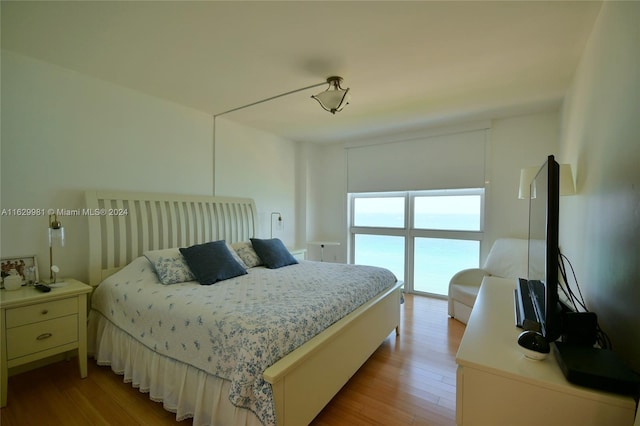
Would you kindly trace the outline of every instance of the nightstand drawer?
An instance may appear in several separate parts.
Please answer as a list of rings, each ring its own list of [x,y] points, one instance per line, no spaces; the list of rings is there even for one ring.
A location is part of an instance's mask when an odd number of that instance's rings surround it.
[[[78,307],[77,296],[72,298],[40,303],[28,306],[10,309],[6,310],[6,324],[7,328],[11,328],[65,316],[78,313]]]
[[[6,333],[7,343],[6,342],[7,358],[9,360],[66,344],[78,341],[78,315],[70,315],[64,317],[8,329]]]

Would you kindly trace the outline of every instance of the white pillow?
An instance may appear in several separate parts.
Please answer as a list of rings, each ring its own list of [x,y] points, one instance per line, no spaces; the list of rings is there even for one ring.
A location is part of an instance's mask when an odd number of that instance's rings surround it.
[[[166,285],[190,281],[194,281],[195,277],[192,272],[178,248],[173,248],[169,249],[155,250],[145,252],[144,255],[152,265],[160,282]]]
[[[234,251],[231,253],[237,253],[244,265],[248,268],[250,268],[262,265],[262,261],[255,251],[251,243],[252,242],[242,242],[230,244]]]
[[[226,245],[233,257],[238,263],[246,269],[248,266],[235,250],[231,244],[227,242],[226,241]]]

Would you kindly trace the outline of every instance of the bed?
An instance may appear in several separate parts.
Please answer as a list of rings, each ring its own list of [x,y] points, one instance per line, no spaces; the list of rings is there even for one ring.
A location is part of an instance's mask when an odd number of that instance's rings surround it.
[[[401,285],[390,272],[380,268],[304,261],[274,269],[259,265],[247,267],[245,273],[207,287],[191,280],[162,286],[152,258],[143,254],[219,240],[244,248],[255,235],[257,214],[253,200],[244,198],[87,191],[86,196],[90,242],[90,283],[95,287],[89,324],[89,346],[99,364],[111,365],[112,370],[176,414],[178,420],[193,417],[194,424],[237,425],[307,425],[394,329],[398,332],[400,313]],[[232,305],[242,306],[240,313],[229,310]],[[308,300],[308,306],[294,301],[301,297]],[[365,285],[358,277],[364,273]]]

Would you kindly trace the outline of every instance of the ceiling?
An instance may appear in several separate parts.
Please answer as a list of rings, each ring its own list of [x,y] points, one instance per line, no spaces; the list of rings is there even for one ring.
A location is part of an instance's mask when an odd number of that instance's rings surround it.
[[[527,112],[559,104],[569,85],[602,3],[577,1],[445,1],[372,1],[295,1],[273,2],[218,1],[14,2],[2,0],[2,48],[49,62],[213,115],[266,98],[325,81],[327,76],[340,75],[352,94],[351,104],[335,115],[326,112],[310,97],[325,87],[306,90],[225,115],[229,119],[294,140],[327,143],[421,128],[461,120],[484,119]]]

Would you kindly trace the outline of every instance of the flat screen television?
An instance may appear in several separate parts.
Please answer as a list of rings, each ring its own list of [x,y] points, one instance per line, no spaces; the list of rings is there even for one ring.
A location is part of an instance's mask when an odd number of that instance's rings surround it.
[[[528,281],[536,280],[541,281],[544,287],[544,300],[536,300],[536,313],[542,334],[549,343],[557,340],[561,333],[561,306],[558,293],[559,279],[559,204],[560,166],[555,160],[553,155],[550,155],[540,169],[530,184],[528,250]]]

